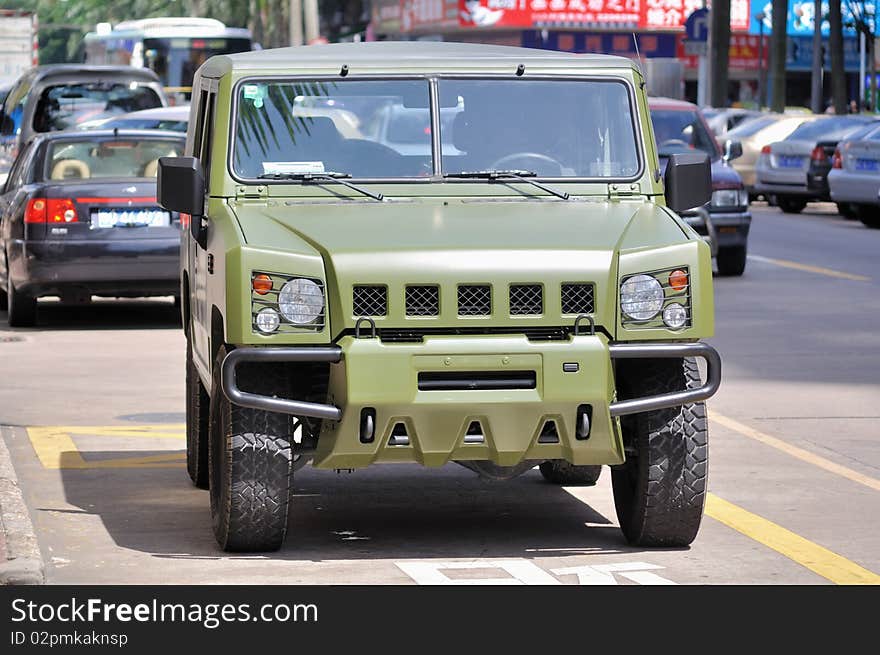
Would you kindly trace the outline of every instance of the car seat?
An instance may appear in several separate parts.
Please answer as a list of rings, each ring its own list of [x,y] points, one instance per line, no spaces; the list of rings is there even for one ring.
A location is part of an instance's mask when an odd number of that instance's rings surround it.
[[[74,159],[66,159],[60,161],[53,165],[50,177],[53,180],[80,179],[86,179],[91,177],[91,172],[89,167],[85,162]]]

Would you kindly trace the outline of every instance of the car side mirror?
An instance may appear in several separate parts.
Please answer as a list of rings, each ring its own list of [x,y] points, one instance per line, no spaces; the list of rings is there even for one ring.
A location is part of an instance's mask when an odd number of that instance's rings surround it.
[[[665,192],[667,206],[675,212],[680,212],[699,207],[710,201],[712,192],[711,172],[709,158],[706,153],[676,153],[669,156],[664,176]]]
[[[204,199],[206,188],[203,169],[200,161],[193,157],[162,157],[158,159],[157,188],[157,198],[160,205],[166,210],[189,214],[192,235],[200,245],[206,240],[206,231],[203,225],[202,216],[204,212]]]
[[[734,139],[727,139],[724,144],[723,162],[727,163],[742,156],[743,150],[741,142]]]

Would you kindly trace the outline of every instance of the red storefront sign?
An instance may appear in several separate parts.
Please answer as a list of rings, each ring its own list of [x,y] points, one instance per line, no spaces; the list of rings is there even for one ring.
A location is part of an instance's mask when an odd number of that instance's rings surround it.
[[[690,13],[703,6],[703,0],[459,0],[459,22],[462,27],[477,28],[492,28],[507,27],[526,28],[557,24],[619,27],[625,25],[643,29],[680,30]],[[750,0],[731,0],[731,26],[733,30],[747,30],[749,26]],[[437,3],[442,0],[408,0]]]
[[[768,66],[769,56],[769,37],[764,36],[763,53],[760,42],[761,37],[757,35],[743,34],[732,34],[730,39],[729,56],[729,68],[739,70],[757,70],[761,67],[761,55],[763,59],[764,67]],[[698,57],[685,54],[684,41],[684,35],[678,35],[676,44],[677,58],[684,62],[686,68],[696,69],[698,65]]]

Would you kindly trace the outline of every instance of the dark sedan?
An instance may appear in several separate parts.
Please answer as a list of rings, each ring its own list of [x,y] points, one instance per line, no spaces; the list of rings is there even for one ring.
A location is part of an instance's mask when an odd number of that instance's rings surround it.
[[[118,297],[179,295],[179,216],[161,208],[156,201],[156,174],[159,157],[182,155],[186,139],[179,132],[98,130],[86,132],[59,132],[36,136],[22,148],[11,169],[0,199],[0,304],[7,308],[10,326],[30,326],[36,322],[37,297],[61,295],[62,299],[89,300],[92,295]]]
[[[651,117],[661,163],[672,154],[701,150],[710,156],[713,192],[711,202],[704,208],[682,213],[682,217],[701,235],[708,236],[710,228],[704,217],[707,213],[714,228],[717,251],[716,262],[719,274],[737,276],[744,272],[747,254],[747,242],[751,221],[748,205],[748,194],[738,173],[729,165],[729,161],[742,153],[741,146],[738,142],[725,142],[724,150],[719,146],[696,105],[682,101],[663,98],[651,98],[649,102]]]

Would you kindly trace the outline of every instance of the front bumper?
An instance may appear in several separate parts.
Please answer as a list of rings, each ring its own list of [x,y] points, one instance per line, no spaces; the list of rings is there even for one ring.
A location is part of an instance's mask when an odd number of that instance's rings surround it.
[[[706,343],[609,343],[602,334],[588,334],[557,342],[531,342],[524,336],[427,336],[422,343],[383,343],[379,339],[344,337],[338,345],[294,348],[239,348],[229,353],[221,366],[221,389],[231,402],[246,407],[325,419],[312,463],[318,468],[355,468],[381,462],[416,462],[432,467],[458,460],[488,460],[505,467],[531,460],[563,459],[574,464],[621,464],[625,458],[616,417],[704,400],[714,394],[720,385],[721,365],[719,353]],[[248,393],[239,389],[235,375],[239,363],[247,362],[330,362],[329,404],[320,404]],[[645,398],[616,400],[613,360],[618,359],[700,357],[707,362],[707,381],[697,388]],[[541,437],[546,422],[554,421],[558,438],[552,443]],[[482,429],[482,441],[469,440],[469,427],[477,421]],[[394,429],[401,423],[406,429],[406,443],[397,440]]]

